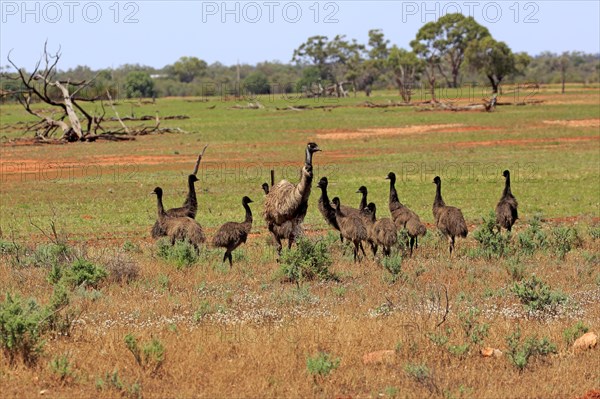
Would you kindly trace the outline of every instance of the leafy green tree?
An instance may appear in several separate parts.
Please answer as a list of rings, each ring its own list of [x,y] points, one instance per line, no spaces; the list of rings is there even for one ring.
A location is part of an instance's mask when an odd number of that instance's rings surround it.
[[[195,78],[204,76],[207,68],[207,63],[204,61],[195,57],[187,57],[182,57],[172,65],[168,67],[169,75],[177,79],[181,82],[188,83],[192,82]]]
[[[465,51],[469,44],[490,36],[488,29],[476,22],[473,17],[466,17],[459,13],[443,15],[436,23],[436,42],[435,46],[439,49],[445,62],[447,63],[452,79],[448,78],[441,64],[438,65],[439,70],[442,75],[450,87],[458,87],[458,80],[460,69],[465,57]]]
[[[507,76],[515,73],[519,71],[515,56],[507,44],[501,41],[497,41],[491,37],[486,37],[481,40],[472,42],[468,47],[465,54],[469,65],[482,73],[487,77],[491,84],[493,94],[498,94],[498,88],[502,80]]]
[[[407,103],[411,101],[412,89],[419,76],[422,72],[424,64],[422,60],[418,58],[414,52],[399,48],[394,45],[391,49],[388,57],[386,61],[386,64],[393,74],[395,82],[403,99]]]
[[[296,84],[296,88],[297,92],[305,92],[309,90],[314,86],[318,86],[321,82],[321,75],[319,71],[318,67],[314,66],[309,66],[302,69],[302,77],[298,80]]]
[[[421,27],[417,33],[416,38],[409,43],[415,54],[424,63],[424,70],[430,87],[431,101],[436,102],[435,92],[436,76],[436,70],[438,70],[443,55],[442,48],[439,44],[438,39],[438,26],[436,22],[429,22]]]
[[[126,77],[125,88],[127,98],[135,98],[150,97],[154,95],[154,82],[150,76],[147,72],[133,71],[128,73]]]
[[[331,75],[329,63],[329,57],[330,57],[328,45],[328,37],[319,35],[308,38],[306,42],[301,44],[293,53],[292,62],[302,65],[313,65],[318,72],[321,80],[325,80],[329,79]]]
[[[249,74],[244,80],[243,84],[245,90],[253,94],[266,94],[270,93],[270,86],[269,81],[267,77],[264,73],[259,71],[256,71]]]

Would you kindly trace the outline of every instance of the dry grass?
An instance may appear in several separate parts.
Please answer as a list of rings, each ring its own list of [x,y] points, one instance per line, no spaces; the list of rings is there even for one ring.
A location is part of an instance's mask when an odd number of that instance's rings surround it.
[[[95,289],[73,288],[70,307],[78,316],[69,336],[46,334],[45,351],[36,367],[12,366],[0,357],[0,398],[61,397],[207,397],[312,397],[576,398],[600,387],[599,348],[574,355],[562,332],[580,321],[598,334],[600,330],[600,232],[598,228],[598,90],[581,90],[562,96],[543,88],[539,94],[547,103],[523,107],[500,107],[496,113],[418,113],[405,107],[384,112],[354,106],[363,99],[345,99],[333,112],[282,113],[271,108],[260,113],[230,111],[221,106],[206,112],[181,100],[158,100],[162,113],[189,113],[195,117],[182,126],[193,134],[145,137],[132,143],[73,144],[52,148],[52,162],[48,164],[48,147],[1,146],[0,240],[10,241],[12,234],[32,248],[46,239],[29,221],[29,217],[45,230],[54,216],[61,232],[69,232],[70,246],[88,245],[81,253],[105,266],[112,275]],[[372,259],[354,265],[350,247],[343,252],[338,240],[330,245],[336,279],[295,284],[283,282],[263,220],[256,220],[247,243],[234,252],[234,268],[221,263],[222,251],[205,250],[196,264],[179,267],[160,258],[148,232],[155,219],[155,201],[147,194],[159,183],[168,190],[167,206],[179,206],[187,191],[185,178],[203,144],[210,141],[199,187],[199,219],[210,238],[224,221],[239,219],[239,208],[222,205],[237,203],[243,194],[261,199],[260,185],[274,164],[278,178],[296,182],[305,144],[319,134],[343,134],[336,140],[326,140],[315,162],[317,177],[330,176],[331,192],[357,204],[356,188],[365,183],[383,218],[387,215],[387,171],[405,172],[400,197],[420,215],[430,231],[394,281],[388,271]],[[548,215],[546,230],[563,223],[578,229],[583,242],[561,259],[551,250],[490,260],[473,255],[477,245],[472,232],[498,200],[503,184],[500,172],[508,166],[522,174],[514,183],[521,218],[515,226],[511,247],[536,212]],[[446,245],[432,227],[433,176],[450,174],[444,164],[475,163],[475,175],[460,174],[445,188],[447,199],[463,209],[471,234],[456,242],[457,256],[449,259]],[[0,296],[7,292],[35,298],[44,305],[51,300],[52,285],[47,281],[48,267],[16,265],[10,255],[0,255]],[[515,282],[534,274],[570,299],[553,314],[528,314],[511,289]],[[519,329],[523,337],[546,337],[556,345],[557,354],[532,359],[522,372],[510,363],[506,338]],[[165,347],[166,359],[156,372],[140,366],[123,341],[130,332],[143,344],[157,338]],[[316,209],[317,192],[312,192],[305,227],[309,238],[324,236],[326,224]],[[475,325],[488,326],[487,335],[462,353],[460,346],[470,342],[464,331],[465,314],[476,309]],[[329,375],[311,375],[306,361],[323,351],[341,362]],[[363,365],[364,354],[380,350],[395,350],[395,356],[384,364]],[[65,355],[71,372],[62,379],[48,363]],[[1,125],[15,135],[6,125],[17,117],[17,106],[5,106]],[[483,346],[501,349],[505,356],[485,358],[478,353]],[[456,126],[427,134],[404,126]],[[262,205],[258,199],[252,211],[259,215]],[[349,131],[362,139],[346,140]],[[449,313],[444,321],[447,291]],[[84,168],[94,164],[99,173]]]
[[[54,337],[47,341],[45,354],[36,368],[9,368],[5,362],[0,363],[3,397],[35,397],[43,390],[49,397],[112,397],[116,396],[185,397],[366,397],[394,394],[403,397],[576,397],[600,385],[596,349],[574,356],[563,337],[563,330],[581,320],[597,332],[600,315],[600,297],[598,265],[585,260],[584,254],[599,253],[598,242],[586,237],[583,247],[569,253],[563,262],[548,253],[522,259],[527,275],[534,272],[555,289],[560,289],[573,299],[564,311],[553,317],[529,317],[509,289],[514,281],[505,269],[509,260],[486,261],[466,255],[475,242],[460,240],[457,259],[448,259],[442,240],[429,236],[414,256],[403,263],[403,278],[391,285],[387,271],[371,259],[355,266],[337,243],[332,245],[335,261],[333,268],[340,281],[306,283],[299,287],[281,282],[276,273],[278,264],[264,255],[265,236],[255,237],[233,269],[222,266],[213,252],[193,267],[181,270],[154,257],[153,247],[142,245],[141,251],[130,256],[140,264],[140,276],[130,284],[105,283],[97,297],[76,291],[77,305],[86,309],[68,337]],[[507,351],[505,338],[519,326],[524,336],[547,337],[557,345],[558,354],[532,361],[521,373],[505,358],[482,358],[478,351],[485,345]],[[5,258],[0,269],[0,286],[47,301],[51,287],[46,280],[46,268],[14,269]],[[447,335],[451,345],[468,343],[461,326],[460,314],[475,306],[482,312],[477,322],[489,324],[489,336],[460,356],[433,342],[430,334]],[[127,333],[133,333],[144,342],[157,337],[166,348],[166,362],[156,375],[139,367],[123,342]],[[324,377],[314,378],[307,370],[306,359],[322,351],[341,359],[340,367]],[[72,378],[61,382],[49,368],[48,360],[67,353],[73,372]],[[396,350],[394,361],[379,365],[362,365],[363,354],[382,349]],[[406,365],[426,365],[431,375],[421,380],[409,376]],[[108,389],[105,374],[117,370],[124,387]],[[443,318],[446,303],[443,287],[447,287],[450,311],[445,322],[435,327]],[[96,388],[98,378],[105,380],[103,389]]]

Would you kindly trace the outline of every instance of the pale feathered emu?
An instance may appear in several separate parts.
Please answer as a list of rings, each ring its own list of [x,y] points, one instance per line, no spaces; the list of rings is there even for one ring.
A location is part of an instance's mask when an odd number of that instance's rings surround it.
[[[276,240],[278,240],[273,232],[274,226],[283,224],[288,221],[292,221],[294,225],[289,241],[294,242],[295,236],[296,226],[302,223],[307,212],[308,206],[308,200],[310,195],[313,176],[312,157],[315,152],[321,151],[316,143],[311,142],[307,144],[305,155],[305,164],[301,171],[301,178],[299,183],[295,185],[285,180],[280,181],[277,185],[273,186],[266,197],[264,208],[264,217],[268,227]],[[278,246],[278,252],[282,251],[280,243]]]
[[[170,240],[172,245],[174,244],[176,240],[188,240],[194,247],[198,253],[201,244],[205,242],[205,238],[202,227],[193,219],[186,216],[181,217],[173,216],[168,216],[164,209],[162,198],[163,196],[163,190],[157,186],[151,194],[157,195],[157,211],[159,227]],[[153,236],[154,239],[159,237]]]
[[[354,214],[344,214],[341,208],[339,198],[335,197],[332,202],[333,202],[336,213],[336,219],[342,235],[346,239],[354,244],[354,251],[353,249],[354,260],[356,263],[358,256],[359,246],[361,242],[367,240],[367,230],[361,217]]]
[[[442,234],[448,239],[450,255],[451,255],[454,249],[455,237],[466,237],[468,233],[468,229],[461,210],[455,207],[449,206],[446,205],[442,198],[441,191],[441,180],[439,176],[436,176],[433,181],[436,186],[436,193],[432,209],[436,225]]]
[[[390,180],[389,208],[393,221],[398,229],[406,229],[409,239],[410,256],[412,256],[413,248],[418,248],[418,237],[426,235],[426,227],[420,220],[419,216],[413,211],[404,205],[399,201],[398,194],[395,187],[396,176],[393,172],[389,172],[386,179]]]
[[[216,247],[222,247],[226,249],[223,259],[224,263],[228,258],[231,268],[232,264],[232,252],[238,247],[246,242],[248,235],[251,231],[253,219],[251,210],[248,204],[253,202],[249,197],[244,196],[242,200],[242,204],[245,210],[245,220],[242,222],[228,222],[222,225],[213,237],[212,244]]]
[[[501,198],[496,207],[496,221],[499,230],[503,228],[510,232],[514,224],[518,218],[518,210],[517,212],[518,202],[511,192],[510,179],[510,173],[508,170],[504,170],[503,175],[505,178],[505,186]]]
[[[273,237],[275,241],[278,248],[281,248],[282,246],[281,240],[286,239],[288,240],[288,249],[291,248],[293,241],[290,241],[290,237],[296,238],[302,235],[303,233],[301,224],[296,224],[292,221],[288,221],[280,225],[273,224],[271,232]],[[262,188],[267,196],[269,192],[269,186],[266,182],[262,184]]]
[[[198,205],[194,183],[199,180],[196,175],[190,174],[188,177],[188,193],[182,207],[169,209],[165,211],[167,216],[174,217],[188,217],[195,219],[197,213]],[[152,228],[152,237],[155,238],[165,236],[166,232],[160,229],[159,223],[157,221]]]
[[[372,202],[367,205],[367,214],[371,220],[371,225],[367,228],[369,240],[371,243],[373,253],[375,257],[379,245],[382,247],[384,256],[389,256],[391,252],[391,248],[397,243],[397,228],[395,224],[391,219],[387,218],[376,219],[376,205]]]

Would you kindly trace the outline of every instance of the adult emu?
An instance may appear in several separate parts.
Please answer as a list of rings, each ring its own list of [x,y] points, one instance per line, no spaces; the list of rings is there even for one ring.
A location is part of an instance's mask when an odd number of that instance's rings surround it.
[[[436,176],[433,181],[436,186],[436,193],[432,209],[436,225],[442,234],[448,239],[450,256],[454,250],[455,240],[456,237],[466,237],[468,233],[468,229],[461,210],[452,206],[447,206],[443,200],[441,193],[441,180],[439,176]]]
[[[277,185],[273,186],[266,197],[263,214],[269,230],[277,242],[277,237],[273,231],[276,225],[282,226],[285,222],[291,221],[294,225],[290,238],[290,242],[294,242],[295,236],[296,226],[302,223],[307,212],[308,206],[308,201],[311,191],[313,176],[312,158],[314,153],[321,151],[316,143],[310,142],[306,145],[305,156],[305,163],[301,171],[301,178],[299,183],[295,185],[286,180],[280,181]],[[278,253],[281,253],[281,243],[278,241]]]
[[[505,178],[505,186],[501,198],[496,207],[496,221],[499,230],[503,228],[510,232],[514,224],[518,218],[518,203],[511,191],[510,174],[509,170],[504,170],[503,175]]]

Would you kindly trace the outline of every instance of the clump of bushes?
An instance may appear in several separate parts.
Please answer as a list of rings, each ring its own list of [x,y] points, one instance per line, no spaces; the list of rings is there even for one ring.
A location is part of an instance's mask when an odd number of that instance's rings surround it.
[[[302,237],[295,243],[297,244],[295,248],[283,250],[280,259],[280,272],[286,280],[298,283],[302,281],[317,280],[326,280],[332,278],[333,276],[329,269],[333,262],[330,254],[328,242],[324,240],[312,240],[306,237]]]
[[[393,283],[404,277],[402,270],[403,257],[399,253],[394,255],[384,257],[381,262],[383,267],[390,273],[390,282]]]
[[[479,245],[476,251],[476,255],[481,256],[487,259],[495,258],[499,258],[508,254],[510,249],[510,234],[505,235],[501,234],[500,228],[496,225],[496,216],[494,211],[490,211],[488,215],[482,217],[483,222],[481,226],[473,233],[473,237],[478,241]]]
[[[536,214],[529,222],[529,227],[517,236],[519,248],[524,255],[533,255],[538,250],[546,248],[547,244],[547,238],[545,233],[542,228],[541,221],[541,214]]]
[[[519,327],[515,332],[505,338],[508,348],[506,354],[511,364],[516,367],[519,371],[523,371],[528,365],[530,358],[534,357],[545,356],[556,353],[556,345],[549,341],[548,338],[544,337],[540,339],[534,335],[528,337],[523,341]]]
[[[174,263],[177,269],[183,269],[189,267],[194,264],[199,260],[199,255],[193,245],[187,240],[177,240],[173,246],[168,238],[162,238],[156,242],[157,248],[157,256],[170,262]]]
[[[42,338],[44,331],[44,322],[47,312],[33,299],[26,299],[22,298],[17,295],[13,296],[9,293],[7,293],[4,300],[0,305],[0,346],[2,347],[3,357],[8,360],[9,365],[14,365],[16,360],[19,358],[27,365],[31,366],[35,364],[43,350],[44,342]]]
[[[308,357],[306,363],[308,372],[314,377],[324,377],[330,374],[331,372],[339,367],[341,361],[340,358],[335,358],[331,355],[325,352],[319,352],[318,354],[312,357]]]
[[[551,241],[551,246],[554,252],[560,259],[564,259],[567,253],[571,251],[572,249],[581,246],[581,239],[578,234],[577,229],[565,226],[560,226],[552,229],[550,243]]]
[[[127,334],[124,339],[125,344],[127,348],[133,355],[138,365],[145,370],[148,370],[151,374],[155,374],[160,368],[164,362],[165,358],[165,349],[160,340],[153,338],[148,342],[144,343],[140,346],[136,337],[132,334]]]
[[[540,311],[548,311],[552,313],[556,312],[559,305],[564,304],[567,300],[567,296],[561,292],[552,290],[550,286],[549,286],[536,276],[532,274],[531,278],[514,284],[511,290],[519,299],[521,303],[525,306],[527,310],[531,312]]]

